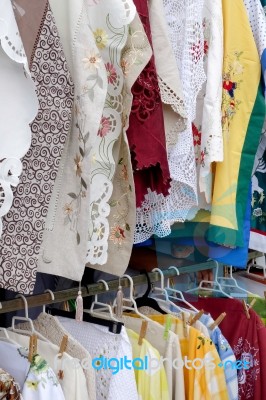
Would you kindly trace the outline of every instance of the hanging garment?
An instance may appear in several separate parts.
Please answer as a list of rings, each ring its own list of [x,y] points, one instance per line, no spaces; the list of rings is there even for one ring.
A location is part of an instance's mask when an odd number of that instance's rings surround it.
[[[2,369],[0,369],[0,396],[1,400],[23,400],[18,384],[15,381],[13,377]]]
[[[223,365],[226,365],[227,361],[229,363],[229,367],[225,367],[224,370],[227,388],[230,400],[238,400],[238,383],[237,370],[231,368],[230,363],[236,363],[236,358],[230,345],[227,340],[223,335],[219,327],[217,325],[212,331],[210,327],[214,322],[211,316],[204,314],[200,319],[201,322],[208,327],[210,335],[211,340],[215,345]]]
[[[222,119],[224,142],[224,161],[216,164],[212,210],[208,237],[210,241],[230,247],[243,247],[244,243],[243,233],[243,225],[245,216],[249,185],[255,155],[258,145],[260,135],[265,116],[265,107],[262,89],[260,82],[261,72],[260,60],[243,1],[239,0],[232,2],[227,0],[223,0],[224,32],[224,52],[223,85]]]
[[[143,242],[153,234],[163,237],[169,235],[171,231],[170,225],[175,221],[184,221],[190,208],[197,205],[197,187],[196,170],[191,123],[195,117],[196,109],[196,97],[205,79],[203,66],[204,46],[202,20],[202,13],[203,1],[190,1],[185,4],[181,2],[164,0],[163,2],[149,2],[149,12],[153,41],[156,69],[158,73],[160,89],[164,106],[164,120],[166,136],[166,141],[171,181],[170,195],[165,197],[149,190],[147,194],[141,208],[137,209],[137,216],[135,236],[135,243]],[[165,13],[167,24],[164,19]]]
[[[1,240],[0,252],[2,275],[7,277],[2,281],[2,285],[7,289],[27,294],[32,293],[34,287],[37,267],[37,262],[49,203],[65,143],[70,125],[73,101],[73,85],[70,77],[53,16],[47,0],[42,0],[37,3],[33,14],[30,2],[22,2],[21,6],[24,11],[23,16],[17,17],[18,26],[26,49],[32,78],[35,82],[39,103],[39,110],[37,116],[31,125],[32,137],[32,143],[30,149],[23,159],[23,169],[20,182],[16,190],[13,205],[4,222],[4,233]],[[20,0],[16,2],[20,6]]]
[[[50,343],[38,340],[37,347],[38,345],[38,354],[47,361],[54,373],[57,377],[64,394],[66,400],[89,400],[90,398],[87,388],[85,376],[81,366],[79,359],[74,359],[65,352],[63,353],[60,359],[60,348]],[[26,348],[29,344],[29,337],[10,331],[8,333],[9,338],[15,341],[20,346]],[[86,360],[87,364],[88,360]]]
[[[83,321],[79,322],[63,317],[58,317],[59,321],[67,331],[89,351],[92,357],[92,361],[94,365],[97,364],[96,359],[100,361],[102,357],[108,359],[115,358],[119,360],[125,356],[126,356],[128,360],[132,360],[132,350],[130,342],[124,327],[122,327],[121,334],[115,334],[109,331],[107,327],[102,326],[89,323]],[[123,399],[136,400],[137,396],[137,389],[133,370],[120,369],[118,374],[113,374],[111,369],[101,368],[96,369],[96,388],[97,400],[106,399],[114,400]]]
[[[169,394],[168,387],[165,370],[160,360],[160,355],[158,351],[144,338],[141,345],[138,344],[139,335],[130,329],[127,329],[127,333],[129,337],[132,347],[133,355],[133,359],[145,360],[146,357],[149,360],[157,360],[158,364],[157,368],[153,370],[151,366],[147,369],[135,369],[135,374],[138,392],[138,398],[144,400],[157,400],[158,398],[161,400],[169,400]]]
[[[32,133],[29,125],[36,116],[38,109],[38,102],[34,84],[31,78],[26,54],[14,15],[12,4],[10,0],[3,0],[0,6],[0,83],[1,87],[0,98],[1,105],[0,114],[1,133],[0,134],[1,143],[0,158],[0,188],[1,192],[0,211],[0,238],[3,230],[2,218],[8,214],[13,202],[13,194],[12,187],[15,188],[19,183],[22,167],[21,159],[27,152],[30,146]],[[2,257],[1,262],[0,273],[2,277],[0,287],[7,288],[12,287],[16,289],[17,282],[13,285],[16,275],[13,267],[10,263],[11,259],[9,257],[9,263],[4,263]],[[4,230],[14,230],[14,219],[8,227],[4,221]],[[12,242],[8,242],[10,247]],[[12,219],[11,214],[8,217]]]
[[[122,130],[120,135],[114,146],[113,156],[115,161],[115,172],[113,180],[113,188],[112,195],[109,201],[110,211],[108,218],[108,224],[109,228],[108,237],[108,252],[104,250],[107,247],[102,247],[103,241],[97,245],[98,241],[97,237],[101,233],[101,229],[92,232],[92,226],[88,236],[93,239],[95,243],[98,247],[93,247],[91,242],[88,243],[87,264],[97,270],[120,276],[124,273],[128,265],[133,243],[134,228],[136,224],[136,205],[133,175],[129,147],[126,135],[126,131],[129,125],[129,117],[132,105],[132,98],[131,88],[137,78],[151,57],[151,48],[138,14],[137,13],[134,19],[129,26],[129,33],[126,44],[121,54],[121,61],[124,83],[122,95],[123,95],[117,104],[121,106],[122,110]],[[120,101],[124,103],[122,108]],[[106,234],[105,228],[102,232]]]
[[[185,400],[184,376],[183,369],[177,369],[173,368],[174,360],[182,358],[181,350],[178,336],[172,332],[169,332],[168,338],[164,339],[164,329],[161,325],[154,321],[149,321],[146,333],[145,338],[155,349],[157,349],[164,361],[163,363],[165,370],[168,387],[169,397],[170,400]],[[140,333],[142,322],[140,319],[130,317],[124,314],[123,317],[123,321],[127,329],[130,329],[137,333]],[[141,306],[141,314],[143,308]]]
[[[159,194],[167,195],[170,187],[170,175],[167,157],[162,104],[154,56],[153,54],[150,60],[141,73],[132,87],[133,99],[131,113],[129,119],[129,126],[127,130],[127,136],[131,152],[136,195],[136,206],[140,207],[149,189]],[[133,0],[151,46],[153,41],[151,33],[148,9],[148,1]]]
[[[76,281],[80,281],[84,272],[86,260],[89,220],[89,211],[93,195],[97,195],[96,184],[93,178],[94,170],[97,166],[96,158],[98,157],[99,146],[102,139],[99,134],[99,128],[107,90],[107,77],[104,62],[96,45],[94,36],[89,23],[89,12],[94,12],[94,7],[90,8],[87,2],[79,1],[74,3],[70,1],[54,5],[56,12],[56,20],[63,38],[63,43],[69,57],[75,86],[73,119],[64,153],[60,165],[54,189],[50,203],[38,263],[38,271],[62,276]],[[66,10],[60,15],[60,8]],[[69,51],[69,46],[74,49]]]
[[[5,368],[4,365],[6,365],[6,369],[15,379],[20,385],[22,389],[22,395],[25,400],[45,400],[49,399],[64,400],[65,398],[60,385],[53,371],[44,359],[37,354],[33,358],[31,364],[28,360],[28,350],[10,343],[0,341],[0,368]],[[8,371],[13,371],[14,373],[10,372]],[[17,375],[18,379],[16,379]]]
[[[37,331],[49,340],[49,341],[57,346],[60,346],[62,339],[64,335],[68,335],[68,341],[66,349],[66,352],[75,359],[79,359],[80,361],[85,360],[87,361],[86,368],[84,368],[82,364],[84,374],[86,378],[87,388],[89,395],[90,400],[96,400],[96,391],[95,372],[92,367],[92,361],[91,356],[88,351],[65,330],[56,317],[53,316],[46,313],[41,313],[36,320],[33,321],[34,327]],[[29,323],[22,323],[17,325],[18,329],[26,330],[31,332],[31,327]]]
[[[188,360],[211,360],[213,363],[211,368],[204,367],[204,374],[198,364],[195,364],[197,368],[184,368],[185,393],[187,400],[193,400],[197,398],[209,398],[209,399],[213,398],[229,400],[225,379],[224,371],[218,366],[221,361],[214,345],[210,339],[204,337],[199,331],[192,327],[188,326],[184,327],[183,321],[171,315],[149,315],[149,318],[157,322],[171,330],[179,336],[182,358],[187,357]],[[137,317],[137,315],[131,314],[131,316]]]
[[[263,326],[262,322],[253,310],[249,310],[250,319],[247,318],[242,304],[239,300],[215,298],[210,299],[198,298],[193,305],[198,308],[203,308],[206,312],[210,312],[214,320],[223,312],[226,312],[226,317],[219,326],[223,334],[227,339],[234,353],[237,360],[241,362],[247,361],[249,368],[245,369],[243,363],[238,370],[238,385],[239,391],[238,400],[260,400],[263,398],[261,394],[265,389],[265,384],[262,374],[260,360],[262,356],[259,344],[258,332]]]
[[[210,209],[212,194],[212,183],[213,179],[212,162],[223,162],[223,146],[221,105],[222,101],[222,78],[223,56],[223,27],[222,0],[214,1],[210,0],[204,2],[203,11],[204,54],[204,68],[207,79],[203,84],[203,86],[198,95],[196,107],[196,117],[192,125],[193,138],[198,178],[199,205],[190,211],[187,219],[193,218],[199,209]]]

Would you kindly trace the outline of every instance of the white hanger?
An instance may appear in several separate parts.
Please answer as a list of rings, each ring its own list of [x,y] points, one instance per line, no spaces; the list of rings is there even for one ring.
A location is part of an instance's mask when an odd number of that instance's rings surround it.
[[[195,292],[199,290],[200,289],[211,292],[220,293],[224,295],[224,296],[228,298],[233,298],[225,292],[223,290],[219,282],[218,281],[218,262],[213,260],[214,264],[215,262],[215,268],[214,266],[215,272],[214,277],[215,277],[214,281],[202,280],[198,286],[194,288],[188,290],[185,292],[190,293]],[[204,287],[204,284],[210,284],[217,287],[218,288],[210,287]]]
[[[155,268],[151,271],[154,272],[159,272],[160,276],[161,287],[153,287],[152,292],[153,296],[158,302],[165,303],[166,306],[168,306],[167,308],[170,306],[172,307],[172,311],[167,309],[167,312],[171,313],[171,311],[175,313],[179,313],[183,310],[182,309],[170,300],[166,289],[165,286],[164,279],[164,275],[161,269],[157,268]],[[163,296],[164,298],[165,299],[160,299],[158,296]],[[154,295],[155,292],[155,297]]]
[[[114,314],[111,306],[105,303],[99,302],[98,299],[98,294],[96,294],[93,303],[91,304],[91,308],[88,310],[84,310],[84,312],[89,313],[92,315],[102,317],[109,316],[111,319],[112,320],[119,322],[119,321],[115,316]],[[102,280],[98,280],[97,283],[101,282],[104,284],[106,291],[109,291],[109,287],[106,281]],[[94,310],[95,305],[96,306],[102,306],[101,308],[97,309],[97,311]],[[110,314],[105,314],[104,316],[101,312],[103,311],[106,311]]]
[[[126,274],[125,274],[120,277],[122,278],[124,277],[128,279],[130,283],[130,293],[129,298],[123,298],[123,302],[122,309],[125,310],[132,311],[143,319],[149,322],[152,320],[145,315],[139,312],[136,302],[133,295],[134,285],[132,277]],[[116,306],[116,300],[115,298],[113,305]],[[130,305],[124,305],[124,303],[128,303]]]
[[[196,308],[185,299],[183,293],[180,291],[170,287],[170,278],[168,278],[167,281],[166,292],[167,290],[167,299],[175,299],[185,304],[191,309],[196,312],[199,312]],[[167,269],[171,270],[172,269],[176,271],[178,277],[180,274],[180,273],[177,267],[173,266],[172,266]],[[176,296],[171,296],[171,293],[169,296],[169,292],[176,294],[174,295]],[[181,297],[177,297],[178,294]]]
[[[232,272],[232,266],[227,266],[229,269],[229,277],[218,277],[217,279],[220,284],[222,288],[230,288],[239,290],[247,294],[253,295],[253,293],[239,286],[237,280],[233,277]],[[236,296],[237,298],[237,293]],[[232,296],[232,293],[231,294]]]
[[[12,331],[19,334],[31,335],[35,334],[38,338],[46,342],[50,342],[46,338],[37,331],[36,331],[34,327],[33,322],[29,317],[28,312],[28,304],[26,299],[23,295],[19,294],[15,297],[18,298],[19,296],[23,300],[25,308],[25,317],[15,316],[12,319],[11,331]],[[18,328],[17,329],[15,325],[17,321],[22,322],[28,322],[30,326],[30,330],[26,330]]]
[[[7,342],[15,345],[18,346],[18,343],[17,343],[12,339],[9,337],[7,329],[5,328],[0,327],[0,342],[1,341]],[[2,337],[1,335],[2,333],[3,335]]]
[[[54,294],[50,289],[48,289],[43,292],[45,293],[50,293],[52,301],[56,300],[55,299]],[[43,305],[43,313],[46,313],[46,305]]]

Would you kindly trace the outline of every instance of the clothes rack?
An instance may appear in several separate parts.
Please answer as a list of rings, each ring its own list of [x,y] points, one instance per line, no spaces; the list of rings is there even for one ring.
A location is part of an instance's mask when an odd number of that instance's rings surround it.
[[[54,292],[54,299],[52,299],[50,293],[45,293],[34,295],[26,296],[28,308],[32,308],[62,302],[76,298],[79,290],[81,291],[82,297],[86,297],[107,292],[104,283],[96,283],[83,286],[81,288],[77,287],[65,290]],[[16,299],[0,302],[0,314],[21,310],[25,309],[25,304],[21,298],[16,298]],[[203,263],[186,266],[178,268],[180,275],[187,273],[197,272],[217,267],[217,262],[211,260]],[[117,291],[119,284],[123,287],[129,287],[129,282],[127,278],[121,278],[120,280],[117,279],[108,281],[109,291]],[[147,277],[143,274],[132,276],[132,278],[135,286],[147,283]],[[148,274],[151,282],[153,283],[160,281],[161,277],[159,272],[152,272]],[[175,270],[164,269],[163,272],[165,278],[172,278],[178,275]],[[218,265],[222,267],[222,264]]]

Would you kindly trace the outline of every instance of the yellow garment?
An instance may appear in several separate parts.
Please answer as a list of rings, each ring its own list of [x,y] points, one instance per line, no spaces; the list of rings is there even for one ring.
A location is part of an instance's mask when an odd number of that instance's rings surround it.
[[[196,361],[194,365],[191,369],[184,367],[185,390],[186,400],[229,400],[224,371],[219,365],[221,361],[215,346],[210,339],[206,338],[195,328],[187,326],[187,337],[185,334],[182,321],[174,316],[171,315],[171,321],[170,330],[177,334],[179,338],[183,360],[186,356],[188,361],[189,360],[201,359]],[[149,318],[165,326],[167,321],[168,315],[149,315]],[[213,363],[213,369],[209,369],[204,367],[200,368],[201,364],[201,360],[206,360],[207,364]],[[138,317],[136,314],[130,314],[131,316]],[[189,362],[187,367],[191,367],[191,363]]]
[[[135,375],[139,397],[139,400],[170,400],[168,387],[166,375],[164,367],[159,352],[146,340],[144,338],[141,345],[138,345],[139,335],[130,329],[126,329],[128,336],[132,346],[133,359],[138,358],[144,361],[147,356],[149,360],[154,359],[158,360],[159,367],[157,370],[151,369],[143,369],[139,370],[135,369]]]
[[[224,160],[216,165],[211,217],[210,223],[214,228],[211,233],[211,240],[220,243],[230,246],[242,245],[237,236],[238,229],[242,238],[243,221],[247,205],[248,185],[253,165],[253,146],[256,152],[257,144],[252,145],[251,154],[248,154],[248,148],[243,151],[251,116],[256,99],[261,75],[261,68],[259,56],[249,23],[243,0],[222,0],[224,24],[224,50],[223,83],[222,118],[224,145]],[[244,176],[240,170],[243,160],[243,155],[246,163],[246,176],[247,182],[243,182]],[[222,236],[215,227],[221,227],[226,228]],[[260,136],[260,130],[253,135]]]

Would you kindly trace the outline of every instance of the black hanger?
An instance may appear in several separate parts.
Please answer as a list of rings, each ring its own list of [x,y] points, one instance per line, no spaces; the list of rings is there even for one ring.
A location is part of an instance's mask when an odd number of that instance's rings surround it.
[[[83,320],[86,322],[108,327],[110,332],[117,334],[121,333],[122,326],[125,325],[121,322],[120,322],[104,319],[97,317],[91,315],[87,313],[83,313]],[[55,316],[60,316],[72,319],[75,319],[75,315],[76,315],[75,311],[70,311],[70,312],[55,308],[49,307],[47,307],[47,313],[52,315]]]
[[[148,274],[146,270],[143,270],[140,272],[146,274],[148,286],[146,291],[144,295],[143,296],[138,298],[135,300],[138,308],[142,307],[144,306],[149,307],[162,314],[165,315],[167,314],[159,305],[157,301],[153,298],[149,297],[149,295],[152,289],[152,285]]]

